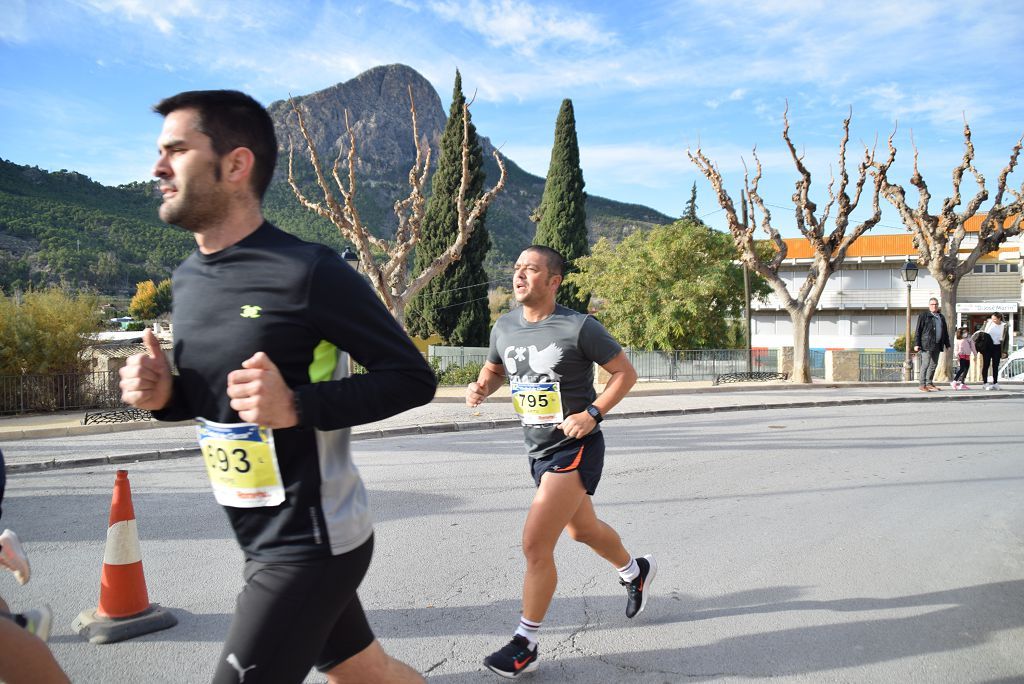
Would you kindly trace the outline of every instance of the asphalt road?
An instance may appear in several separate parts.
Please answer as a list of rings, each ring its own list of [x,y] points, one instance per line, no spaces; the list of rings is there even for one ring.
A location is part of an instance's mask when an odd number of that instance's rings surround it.
[[[563,537],[558,552],[560,585],[542,631],[540,668],[528,682],[659,682],[736,681],[769,677],[796,682],[1024,682],[1024,470],[1020,458],[1023,434],[1017,401],[871,405],[728,413],[608,422],[606,472],[594,502],[636,554],[655,553],[661,568],[646,612],[632,622],[624,617],[624,594],[612,569],[588,550]],[[518,534],[533,491],[517,429],[367,440],[354,444],[378,522],[376,555],[360,596],[386,649],[440,683],[499,681],[479,665],[482,657],[505,642],[517,622],[522,571]],[[21,589],[7,572],[0,574],[0,594],[16,609],[47,601],[57,613],[51,648],[74,682],[208,682],[241,585],[241,556],[197,460],[181,459],[129,465],[150,598],[175,612],[179,626],[124,643],[100,646],[84,643],[69,627],[78,611],[96,606],[114,467],[21,473],[9,479],[3,522],[20,533],[33,562],[33,581]]]

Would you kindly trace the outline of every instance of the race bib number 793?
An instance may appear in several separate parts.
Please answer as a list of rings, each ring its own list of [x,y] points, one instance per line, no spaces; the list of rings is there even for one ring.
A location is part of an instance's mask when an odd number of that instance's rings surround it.
[[[280,505],[284,500],[284,491],[271,430],[252,423],[223,424],[199,418],[197,422],[197,434],[202,455],[216,499],[222,505],[243,508],[249,508]]]

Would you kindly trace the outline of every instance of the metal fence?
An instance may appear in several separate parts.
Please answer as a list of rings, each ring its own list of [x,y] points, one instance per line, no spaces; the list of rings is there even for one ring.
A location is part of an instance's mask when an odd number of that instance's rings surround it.
[[[825,350],[821,349],[809,349],[809,370],[811,378],[825,379]]]
[[[627,349],[625,353],[637,371],[640,380],[694,381],[699,380],[714,380],[717,376],[733,373],[747,372],[747,349],[713,349],[658,351],[646,351]],[[752,353],[751,372],[778,372],[777,351],[766,349],[753,349]]]
[[[906,353],[897,351],[889,352],[866,352],[862,351],[859,356],[859,379],[863,382],[898,382],[902,380],[903,367]]]
[[[122,405],[120,400],[119,377],[117,371],[104,372],[72,373],[41,375],[0,376],[0,415],[36,412],[118,407]]]

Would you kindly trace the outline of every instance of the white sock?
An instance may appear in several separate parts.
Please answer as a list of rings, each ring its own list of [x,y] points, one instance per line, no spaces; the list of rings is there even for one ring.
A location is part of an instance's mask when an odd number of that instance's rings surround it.
[[[629,563],[625,566],[621,568],[617,568],[617,571],[623,581],[630,582],[639,576],[640,570],[635,558],[631,557]]]
[[[520,635],[527,639],[531,648],[535,648],[538,642],[538,632],[543,622],[534,622],[529,620],[522,616],[514,635]]]

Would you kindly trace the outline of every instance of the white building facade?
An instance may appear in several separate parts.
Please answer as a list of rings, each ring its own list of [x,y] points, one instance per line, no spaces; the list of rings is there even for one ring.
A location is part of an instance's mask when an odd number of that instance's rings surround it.
[[[864,235],[852,246],[841,270],[830,277],[810,326],[810,348],[815,349],[847,349],[890,350],[896,338],[906,333],[908,287],[901,277],[901,270],[908,257],[916,256],[909,234],[896,235]],[[1012,350],[1021,344],[1021,316],[1024,287],[1021,276],[1020,236],[1003,244],[998,251],[984,256],[960,282],[957,295],[957,326],[967,326],[972,333],[997,310],[1008,323]],[[793,346],[791,319],[773,292],[765,303],[752,303],[752,346],[768,348]],[[797,292],[813,259],[800,257],[809,253],[809,245],[803,238],[787,239],[788,252],[796,256],[787,260],[780,271],[791,293]],[[942,298],[938,284],[925,268],[919,268],[918,278],[910,287],[911,329],[915,323],[917,315],[926,310],[929,298]],[[964,256],[975,244],[969,236],[962,246]]]

